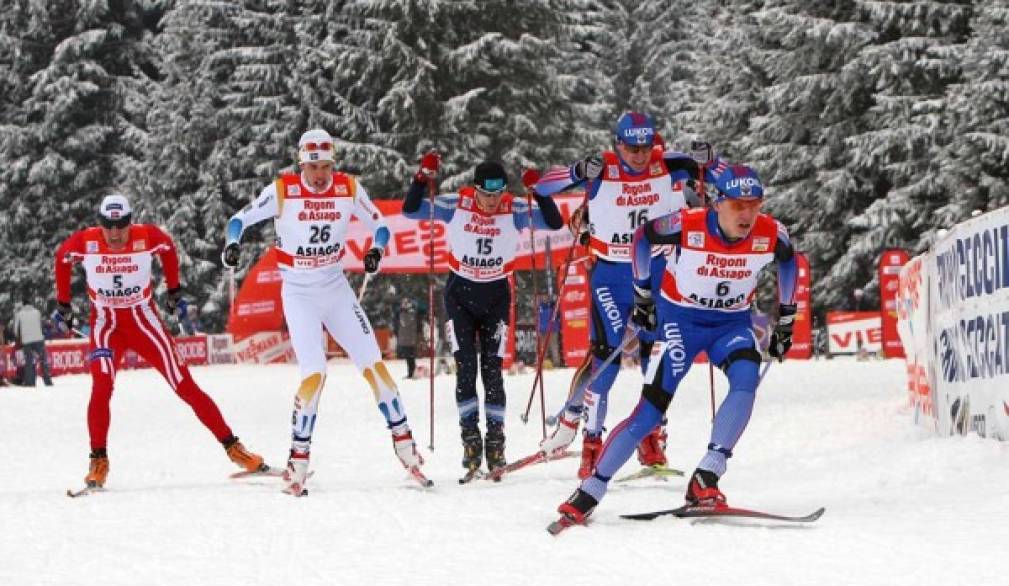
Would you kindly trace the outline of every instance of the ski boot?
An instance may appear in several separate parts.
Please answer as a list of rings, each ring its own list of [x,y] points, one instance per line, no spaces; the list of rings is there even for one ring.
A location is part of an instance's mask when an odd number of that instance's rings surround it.
[[[697,468],[694,472],[689,483],[685,498],[687,504],[695,506],[709,506],[713,507],[726,506],[726,497],[719,489],[717,485],[719,479],[717,475],[710,471]]]
[[[583,443],[581,458],[581,463],[578,472],[578,478],[584,480],[593,474],[597,462],[602,449],[602,444],[601,434],[596,435],[585,433]]]
[[[667,459],[664,453],[667,436],[663,427],[660,425],[654,428],[641,442],[637,448],[637,456],[640,463],[646,467],[665,467],[667,464]]]
[[[579,488],[564,502],[558,507],[557,511],[572,524],[584,524],[595,508],[598,502],[595,498],[586,492]]]
[[[292,449],[284,472],[282,478],[285,485],[283,492],[296,496],[304,496],[309,493],[305,487],[309,474],[308,469],[310,456],[309,452],[303,452]]]
[[[253,472],[262,471],[267,468],[264,463],[263,458],[259,455],[248,451],[238,439],[236,436],[231,436],[222,442],[228,456],[234,463],[248,472]]]
[[[579,418],[568,419],[569,415],[565,410],[561,415],[557,422],[557,426],[552,435],[540,442],[540,449],[546,456],[549,459],[565,451],[568,446],[574,441],[579,425]]]
[[[423,458],[417,450],[415,442],[411,432],[408,428],[405,432],[399,434],[393,433],[392,437],[393,441],[394,450],[398,458],[405,468],[411,470],[418,469],[424,462]]]
[[[488,471],[492,473],[497,469],[505,466],[506,462],[504,454],[505,446],[505,437],[502,424],[488,424],[488,430],[486,435],[485,450]]]
[[[462,427],[461,436],[463,447],[463,453],[462,466],[469,471],[478,470],[482,465],[483,442],[479,427]]]
[[[109,460],[105,448],[96,448],[90,454],[89,471],[85,478],[86,485],[90,488],[102,488],[106,480],[109,470]]]

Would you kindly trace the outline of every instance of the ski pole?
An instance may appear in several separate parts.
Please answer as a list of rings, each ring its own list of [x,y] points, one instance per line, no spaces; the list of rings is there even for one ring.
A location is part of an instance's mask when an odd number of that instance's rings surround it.
[[[528,422],[528,417],[536,391],[537,387],[542,376],[542,365],[545,354],[545,350],[549,344],[550,338],[553,332],[553,325],[556,321],[560,305],[560,300],[563,296],[564,290],[567,284],[570,267],[577,243],[572,241],[572,245],[566,258],[563,267],[564,272],[562,281],[558,292],[557,301],[554,306],[549,323],[550,326],[545,337],[545,342],[539,351],[536,372],[525,411],[520,417],[521,420],[524,424]]]
[[[362,284],[358,293],[357,300],[359,304],[362,300],[367,288],[373,273],[366,273],[363,280]]]
[[[435,396],[434,392],[435,360],[435,331],[434,288],[434,230],[435,208],[435,194],[436,190],[433,177],[428,182],[428,189],[430,201],[429,232],[429,260],[428,283],[428,300],[429,308],[428,312],[429,328],[429,450],[434,451],[434,404]]]
[[[569,404],[582,401],[584,393],[591,385],[614,360],[623,353],[626,348],[636,339],[641,329],[638,325],[631,322],[626,333],[624,338],[619,347],[614,350],[598,367],[594,367],[592,373],[587,381],[579,387],[575,394],[566,401],[558,412],[554,415],[547,417],[546,423],[551,426],[555,425]]]

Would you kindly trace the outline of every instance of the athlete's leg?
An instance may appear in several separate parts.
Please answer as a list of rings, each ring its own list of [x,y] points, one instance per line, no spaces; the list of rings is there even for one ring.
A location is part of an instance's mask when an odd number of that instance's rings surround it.
[[[728,459],[746,427],[753,409],[761,359],[761,355],[757,350],[757,339],[748,322],[748,313],[740,324],[718,338],[712,345],[710,352],[713,363],[718,365],[729,378],[729,390],[716,413],[707,452],[698,465],[699,469],[710,471],[719,477],[724,474]]]
[[[711,337],[705,329],[694,324],[688,313],[680,311],[660,298],[658,331],[662,338],[662,350],[661,359],[653,364],[646,375],[647,383],[643,386],[641,399],[630,416],[618,425],[608,437],[593,474],[583,481],[580,489],[598,501],[604,496],[610,479],[631,456],[640,442],[661,420],[680,382],[688,371],[695,356],[707,346]]]
[[[129,314],[131,323],[125,324],[122,333],[128,336],[128,344],[161,373],[179,397],[190,406],[198,418],[217,440],[223,443],[233,438],[232,430],[225,421],[217,405],[194,381],[185,363],[180,360],[174,341],[168,333],[155,309],[149,303],[132,307],[128,312],[120,312],[120,320]]]
[[[321,301],[327,305],[321,318],[326,328],[359,369],[371,388],[379,408],[391,433],[395,452],[405,467],[418,466],[424,462],[417,451],[407,419],[405,408],[396,384],[383,361],[370,321],[357,301],[356,296],[343,274],[328,287]]]
[[[590,351],[593,356],[592,373],[596,378],[584,392],[584,401],[586,425],[585,430],[588,436],[600,436],[603,430],[607,409],[608,394],[620,370],[621,362],[619,357],[602,369],[602,364],[621,346],[633,300],[629,264],[597,262],[593,270],[592,283],[592,322]]]
[[[477,340],[477,325],[475,317],[468,307],[467,301],[476,295],[471,282],[450,274],[444,297],[447,318],[446,333],[452,354],[456,363],[456,401],[459,414],[460,424],[463,428],[479,426],[479,403],[476,391],[476,380],[478,369]]]
[[[115,310],[97,308],[95,312],[95,317],[91,325],[89,359],[89,368],[92,378],[92,390],[87,410],[87,421],[92,452],[106,449],[108,432],[110,424],[110,405],[117,368],[122,356],[123,338],[116,332],[119,326]]]
[[[477,320],[478,335],[480,344],[480,370],[485,393],[484,400],[486,423],[485,452],[489,470],[505,465],[505,434],[504,430],[505,420],[506,397],[501,369],[508,339],[508,321],[511,299],[510,290],[506,278],[484,286],[485,294],[481,296],[481,304],[487,309]]]

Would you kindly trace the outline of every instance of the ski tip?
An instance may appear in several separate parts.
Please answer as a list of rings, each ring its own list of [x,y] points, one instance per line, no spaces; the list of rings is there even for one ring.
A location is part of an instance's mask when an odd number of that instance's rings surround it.
[[[806,517],[810,521],[815,521],[819,519],[825,512],[825,507],[821,507]]]

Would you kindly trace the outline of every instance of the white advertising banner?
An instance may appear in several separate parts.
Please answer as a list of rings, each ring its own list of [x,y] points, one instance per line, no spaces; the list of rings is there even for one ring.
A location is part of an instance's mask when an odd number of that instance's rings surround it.
[[[902,267],[899,277],[896,303],[897,319],[897,329],[905,353],[908,387],[908,404],[912,409],[915,422],[937,430],[937,423],[932,392],[934,388],[935,372],[930,359],[931,353],[928,334],[929,322],[929,308],[928,289],[926,281],[928,255],[921,255],[912,259]]]
[[[928,255],[929,319],[928,338],[932,352],[930,362],[935,369],[935,406],[940,434],[965,434],[972,431],[982,436],[1009,440],[1009,209],[1002,209],[978,217],[953,227]]]
[[[827,312],[827,325],[829,349],[831,354],[855,354],[860,348],[872,354],[881,350],[882,344],[881,318],[879,312]]]

